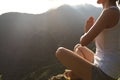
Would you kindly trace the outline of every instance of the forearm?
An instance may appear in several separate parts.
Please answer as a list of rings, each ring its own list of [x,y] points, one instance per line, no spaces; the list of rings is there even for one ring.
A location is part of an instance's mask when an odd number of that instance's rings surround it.
[[[88,32],[92,27],[95,21],[94,22],[94,17],[90,16],[92,17],[88,17],[90,18],[86,21],[85,27],[84,25],[84,30],[85,34],[82,36],[81,36],[80,40],[80,44],[83,46],[87,46],[90,42],[94,41],[92,40],[91,39],[92,36],[91,35],[87,36],[86,36]]]
[[[86,32],[85,34],[81,36],[80,41],[81,46],[86,46],[90,43],[89,42],[86,37]]]

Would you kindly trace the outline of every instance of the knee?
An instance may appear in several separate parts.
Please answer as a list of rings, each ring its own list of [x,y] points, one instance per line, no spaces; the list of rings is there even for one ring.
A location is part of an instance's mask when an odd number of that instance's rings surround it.
[[[79,46],[78,49],[81,50],[85,50],[87,48],[84,46]]]
[[[65,48],[63,47],[59,47],[56,52],[55,54],[57,58],[59,58],[64,54],[65,50]]]

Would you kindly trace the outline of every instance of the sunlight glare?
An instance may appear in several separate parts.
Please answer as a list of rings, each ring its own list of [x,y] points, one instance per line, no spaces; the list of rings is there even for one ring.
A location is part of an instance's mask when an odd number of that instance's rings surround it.
[[[0,10],[1,13],[10,12],[21,12],[25,13],[23,12],[28,13],[33,13],[33,14],[45,12],[46,11],[52,7],[51,4],[52,3],[48,0],[0,0],[0,8],[1,12]]]
[[[87,0],[0,0],[0,11],[1,9],[0,14],[8,12],[17,12],[28,13],[37,14],[45,12],[49,10],[50,9],[59,7],[61,5],[66,4],[74,6],[74,5],[85,4],[87,2],[88,2]],[[95,0],[93,1],[94,0],[89,0],[89,3],[90,2],[93,3],[94,6]]]
[[[73,5],[71,6],[83,4],[85,3],[85,0],[59,0],[62,1],[64,4]]]

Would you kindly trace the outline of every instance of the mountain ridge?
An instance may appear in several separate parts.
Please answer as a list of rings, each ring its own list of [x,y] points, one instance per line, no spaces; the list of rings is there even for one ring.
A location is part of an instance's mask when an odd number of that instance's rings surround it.
[[[0,15],[0,54],[0,71],[3,76],[4,79],[7,80],[19,80],[26,75],[31,72],[33,72],[33,71],[52,64],[58,63],[57,59],[55,57],[55,52],[58,47],[62,46],[72,50],[75,44],[79,43],[79,39],[80,37],[83,33],[83,28],[85,21],[88,17],[92,15],[95,16],[96,19],[99,14],[100,14],[101,9],[99,7],[99,9],[93,6],[90,8],[89,8],[86,6],[85,5],[86,8],[79,6],[77,10],[74,8],[73,7],[64,5],[56,9],[47,11],[46,13],[38,14],[17,13],[15,12],[7,13]],[[91,10],[97,11],[96,13]]]

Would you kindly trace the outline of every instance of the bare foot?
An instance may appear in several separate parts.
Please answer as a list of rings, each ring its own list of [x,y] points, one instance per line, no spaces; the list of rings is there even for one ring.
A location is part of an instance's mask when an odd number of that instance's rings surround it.
[[[94,22],[94,17],[93,16],[89,17],[89,18],[86,22],[85,28],[85,32],[87,32],[93,25],[95,21]]]

